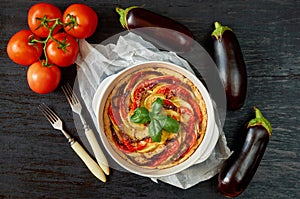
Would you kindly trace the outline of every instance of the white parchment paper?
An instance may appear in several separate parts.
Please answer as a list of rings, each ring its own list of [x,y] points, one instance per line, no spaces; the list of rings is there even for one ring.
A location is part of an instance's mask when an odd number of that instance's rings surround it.
[[[178,56],[173,52],[165,51],[161,51],[138,35],[129,32],[128,34],[118,36],[118,37],[115,43],[100,44],[90,44],[85,40],[79,40],[79,44],[80,52],[76,62],[77,66],[77,78],[80,94],[97,129],[96,116],[92,108],[92,100],[98,86],[104,78],[132,65],[133,65],[147,61],[165,61],[173,63],[192,71],[191,67],[189,66],[188,62]],[[200,182],[208,179],[217,174],[220,167],[224,160],[228,158],[230,154],[230,150],[227,146],[225,135],[220,124],[218,124],[220,134],[219,139],[214,150],[208,159],[202,163],[196,164],[185,170],[177,174],[159,178],[152,178],[153,181],[158,183],[160,181],[164,182],[183,189],[187,189]],[[109,164],[112,168],[116,168],[122,170],[112,159],[108,157]],[[216,113],[216,120],[218,123],[218,117]]]

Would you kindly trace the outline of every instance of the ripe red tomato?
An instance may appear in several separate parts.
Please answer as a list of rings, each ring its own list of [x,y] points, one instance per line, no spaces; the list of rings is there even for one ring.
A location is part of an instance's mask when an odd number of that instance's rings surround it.
[[[34,5],[29,9],[28,16],[28,24],[31,31],[38,36],[43,38],[47,37],[49,33],[49,29],[47,28],[51,28],[54,24],[54,23],[53,19],[57,19],[58,17],[61,21],[62,19],[62,13],[60,9],[53,5],[48,3],[39,3]],[[53,34],[57,33],[61,27],[61,25],[59,25],[54,29]],[[48,20],[53,20],[51,21]]]
[[[27,74],[27,78],[28,84],[32,91],[33,91],[40,94],[44,94],[49,93],[55,90],[59,84],[61,79],[61,72],[59,68],[57,66],[53,65],[47,66],[43,66],[42,61],[38,61],[34,63],[28,68]]]
[[[76,38],[84,39],[92,35],[95,31],[97,27],[98,23],[98,17],[96,13],[93,9],[86,5],[82,4],[72,4],[64,11],[63,18],[63,23],[67,24],[68,23],[70,24],[66,26],[64,26],[65,33],[66,32]]]
[[[40,40],[41,39],[37,37],[29,30],[21,30],[11,37],[8,43],[7,48],[7,53],[10,59],[16,63],[22,65],[26,66],[31,64],[38,60],[42,54],[43,51],[43,47],[41,43],[31,43],[32,39]]]
[[[46,53],[48,57],[50,63],[53,63],[58,66],[65,67],[72,65],[76,60],[78,53],[79,49],[77,41],[71,36],[65,33],[58,33],[53,36],[53,39],[51,39],[47,42],[46,47]],[[61,43],[57,43],[58,40]]]

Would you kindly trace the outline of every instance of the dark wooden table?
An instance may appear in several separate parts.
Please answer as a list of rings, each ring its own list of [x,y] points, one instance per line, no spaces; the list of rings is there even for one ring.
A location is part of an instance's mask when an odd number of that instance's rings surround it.
[[[77,2],[85,3],[94,8],[100,19],[100,24],[96,32],[88,41],[92,43],[99,43],[110,36],[123,31],[118,21],[118,16],[114,10],[115,6],[127,7],[133,5],[145,5],[145,8],[170,17],[186,25],[194,34],[197,41],[204,46],[213,28],[213,22],[217,20],[233,28],[239,40],[243,51],[248,73],[248,94],[245,104],[240,110],[227,113],[224,129],[230,149],[236,149],[239,138],[246,121],[253,116],[252,106],[258,106],[273,125],[273,134],[262,161],[250,185],[240,198],[263,198],[267,199],[280,198],[300,198],[299,190],[300,166],[299,158],[300,146],[299,120],[300,116],[300,35],[299,1],[189,1],[118,1],[78,0]],[[225,198],[217,192],[217,176],[211,179],[201,183],[187,190],[182,190],[163,183],[155,184],[149,179],[132,174],[113,170],[105,184],[94,178],[68,145],[61,133],[52,129],[48,122],[40,113],[36,107],[43,102],[51,106],[64,120],[66,129],[73,134],[78,137],[70,108],[61,90],[45,95],[39,95],[32,92],[27,85],[26,74],[27,68],[13,63],[6,55],[6,46],[9,39],[13,34],[22,29],[27,29],[27,12],[30,6],[40,1],[11,0],[2,0],[0,15],[0,82],[1,92],[0,103],[1,107],[0,116],[0,198]],[[74,81],[77,69],[73,66],[62,70],[63,76],[62,83]],[[50,1],[63,10],[70,4],[76,1],[64,0],[54,0]]]

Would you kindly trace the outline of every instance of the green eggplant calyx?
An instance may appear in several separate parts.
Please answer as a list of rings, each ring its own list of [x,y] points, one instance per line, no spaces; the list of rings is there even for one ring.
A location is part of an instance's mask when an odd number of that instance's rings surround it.
[[[212,33],[211,35],[216,38],[216,39],[220,41],[222,40],[222,36],[225,31],[227,30],[232,31],[232,29],[227,26],[222,26],[219,22],[215,22],[214,25],[215,25],[215,29]]]
[[[137,8],[140,6],[133,6],[129,7],[125,9],[119,8],[121,7],[116,7],[116,9],[115,9],[118,14],[120,15],[120,19],[119,20],[123,28],[129,29],[127,22],[127,15],[129,11],[135,8]]]
[[[251,127],[260,125],[264,127],[267,131],[269,134],[270,137],[272,134],[272,128],[270,122],[263,116],[261,112],[258,108],[254,107],[256,117],[254,119],[250,120],[248,124],[248,128]]]

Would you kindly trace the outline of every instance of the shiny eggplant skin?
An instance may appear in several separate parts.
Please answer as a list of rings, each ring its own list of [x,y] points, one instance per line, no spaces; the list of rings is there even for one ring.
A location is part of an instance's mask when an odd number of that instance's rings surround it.
[[[247,132],[244,144],[241,150],[238,154],[234,154],[227,160],[225,162],[219,174],[218,179],[218,188],[220,192],[224,195],[228,197],[235,197],[241,194],[245,190],[252,179],[259,165],[264,154],[270,138],[272,131],[270,123],[264,118],[259,110],[255,109],[257,117],[253,120],[250,121],[247,130]]]
[[[172,19],[155,13],[146,9],[137,6],[133,6],[124,10],[117,7],[116,10],[120,16],[120,22],[124,28],[129,30],[138,34],[157,45],[165,50],[171,50],[177,52],[185,52],[190,50],[194,42],[193,38],[194,38],[193,34],[188,28]]]
[[[247,89],[247,78],[246,67],[241,49],[237,38],[233,31],[229,27],[225,26],[221,26],[218,22],[215,23],[216,29],[212,34],[213,40],[214,60],[219,70],[220,77],[224,84],[226,94],[227,104],[227,108],[230,110],[235,110],[241,108],[243,105],[246,97]]]

